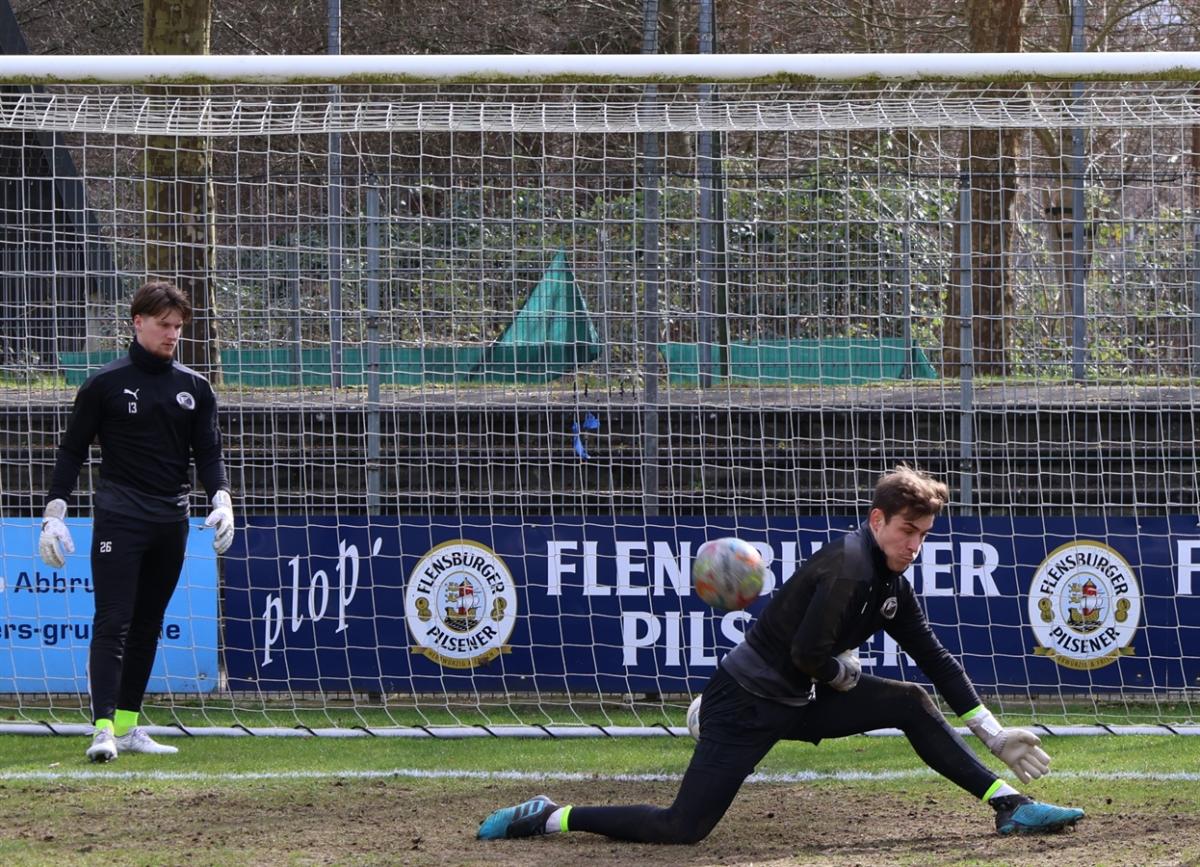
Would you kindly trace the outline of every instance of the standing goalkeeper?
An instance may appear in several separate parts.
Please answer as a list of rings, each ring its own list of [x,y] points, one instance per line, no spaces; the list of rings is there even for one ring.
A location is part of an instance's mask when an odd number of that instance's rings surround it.
[[[169,282],[148,282],[135,293],[131,307],[134,336],[127,356],[107,365],[88,378],[77,393],[71,417],[58,450],[42,525],[38,551],[45,564],[60,569],[75,548],[64,521],[70,496],[93,441],[98,439],[101,451],[100,478],[95,491],[91,561],[95,609],[89,657],[89,681],[95,730],[86,757],[99,763],[115,759],[120,752],[163,754],[177,752],[177,748],[157,743],[137,723],[165,612],[181,573],[188,533],[189,465],[194,456],[197,475],[211,499],[212,509],[204,525],[215,529],[213,546],[218,555],[227,551],[234,534],[234,520],[223,461],[215,395],[207,379],[172,359],[184,325],[192,316],[187,294]]]
[[[879,479],[866,524],[821,549],[777,592],[739,646],[724,657],[702,694],[699,741],[672,806],[560,807],[543,795],[492,813],[477,830],[479,839],[526,837],[561,831],[586,831],[637,842],[694,843],[706,837],[727,810],[746,777],[779,740],[819,741],[893,727],[902,730],[920,757],[933,769],[993,808],[999,834],[1056,831],[1083,818],[1083,810],[1040,803],[1020,793],[982,763],[940,713],[928,693],[918,685],[862,674],[856,649],[882,627],[916,662],[968,728],[1026,784],[1048,772],[1049,760],[1032,731],[1004,728],[983,705],[961,666],[937,640],[908,581],[903,577],[949,496],[946,485],[910,468],[900,467]]]

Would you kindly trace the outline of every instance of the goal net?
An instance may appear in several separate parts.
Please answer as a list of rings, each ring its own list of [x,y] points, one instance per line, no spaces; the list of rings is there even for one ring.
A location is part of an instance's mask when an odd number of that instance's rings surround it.
[[[90,512],[99,454],[85,467],[69,513],[79,551],[58,571],[37,560],[38,517],[74,392],[90,372],[127,351],[129,296],[149,273],[187,288],[197,312],[180,357],[216,382],[239,533],[219,563],[195,519],[186,568],[167,617],[145,711],[152,724],[201,731],[679,733],[687,705],[778,586],[822,545],[864,520],[875,479],[902,462],[944,477],[954,497],[908,574],[937,633],[999,715],[1048,727],[1195,728],[1200,673],[1200,507],[1196,377],[1200,370],[1200,98],[1182,73],[1119,68],[1114,73],[971,67],[838,80],[724,58],[709,79],[656,58],[626,58],[616,73],[588,59],[517,72],[492,57],[421,75],[394,57],[389,74],[324,76],[317,57],[289,83],[269,81],[272,59],[243,58],[232,74],[164,74],[92,57],[86,85],[8,71],[0,95],[1,220],[0,351],[4,568],[0,582],[0,714],[19,727],[67,730],[88,724],[86,656],[91,624]],[[763,599],[744,613],[708,609],[690,589],[690,558],[704,539],[737,535],[759,546],[770,569]],[[884,632],[859,650],[869,673],[926,682]]]

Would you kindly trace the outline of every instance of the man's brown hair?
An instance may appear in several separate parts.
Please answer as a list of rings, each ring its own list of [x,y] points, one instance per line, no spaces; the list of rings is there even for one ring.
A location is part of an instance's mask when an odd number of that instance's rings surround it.
[[[153,317],[168,309],[178,311],[186,324],[192,317],[192,310],[188,296],[184,291],[169,281],[149,281],[139,288],[133,297],[131,305],[131,318],[141,315]]]
[[[927,515],[938,515],[949,499],[949,490],[946,484],[923,472],[901,464],[880,477],[875,487],[872,509],[881,509],[887,521],[899,513],[910,517],[923,517]]]

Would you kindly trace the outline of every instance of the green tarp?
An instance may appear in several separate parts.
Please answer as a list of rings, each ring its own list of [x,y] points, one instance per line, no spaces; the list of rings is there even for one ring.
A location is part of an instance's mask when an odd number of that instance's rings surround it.
[[[600,356],[599,339],[585,301],[575,283],[563,252],[559,252],[512,322],[495,342],[489,345],[380,346],[378,355],[380,381],[385,384],[416,385],[435,382],[540,383],[566,376]],[[259,349],[223,349],[221,355],[223,382],[256,387],[327,386],[331,378],[331,353],[328,347],[299,350],[287,348]],[[124,352],[113,351],[62,353],[59,360],[69,385],[79,385],[93,371]],[[363,348],[346,346],[341,353],[341,383],[359,386],[367,381],[369,359]]]
[[[937,373],[920,347],[906,347],[901,339],[828,338],[820,340],[779,340],[732,343],[729,347],[727,376],[735,384],[779,385],[793,383],[846,384],[895,379],[937,379]],[[695,386],[700,382],[700,346],[693,343],[666,343],[659,346],[667,365],[669,380],[676,385]],[[720,365],[720,347],[709,344],[713,381],[725,381],[726,373]]]

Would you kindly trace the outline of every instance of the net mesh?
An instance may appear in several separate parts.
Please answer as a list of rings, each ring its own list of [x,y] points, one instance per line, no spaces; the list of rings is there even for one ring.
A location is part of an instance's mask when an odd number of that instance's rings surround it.
[[[222,420],[241,531],[220,569],[196,530],[183,593],[169,615],[148,711],[156,721],[190,725],[678,725],[688,700],[748,625],[747,614],[714,615],[689,593],[688,558],[704,538],[739,534],[761,545],[776,585],[818,547],[863,518],[875,477],[900,461],[946,477],[955,501],[910,576],[939,633],[995,708],[1044,723],[1188,723],[1200,674],[1192,564],[1200,543],[1195,416],[1198,326],[1196,101],[1191,84],[1149,81],[762,85],[224,85],[7,87],[0,95],[3,244],[0,290],[5,591],[0,597],[0,707],[20,721],[85,722],[88,604],[86,554],[55,575],[36,562],[36,520],[74,390],[88,373],[125,350],[128,298],[150,268],[212,301],[197,319],[219,336]],[[861,650],[868,671],[921,679],[887,636]],[[96,461],[85,467],[72,513],[85,533]]]

